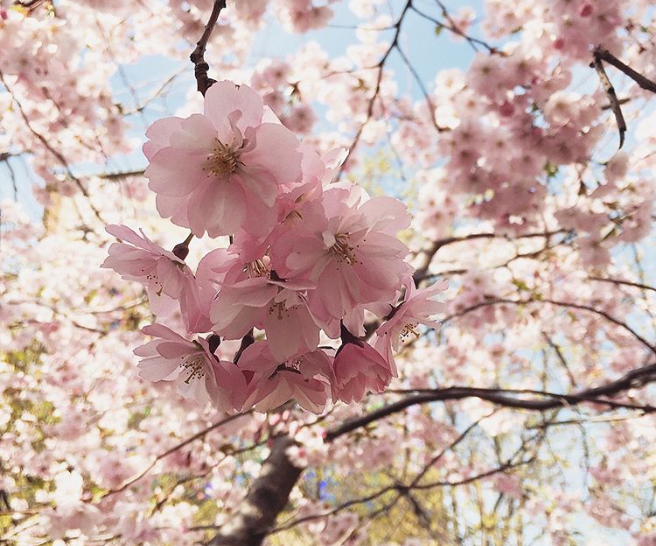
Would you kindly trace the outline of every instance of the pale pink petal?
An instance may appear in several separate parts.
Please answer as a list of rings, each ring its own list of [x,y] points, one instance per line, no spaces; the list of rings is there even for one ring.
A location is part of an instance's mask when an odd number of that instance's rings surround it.
[[[209,119],[203,115],[199,114],[194,114],[182,121],[178,130],[173,133],[170,138],[171,147],[182,151],[188,154],[193,154],[210,155],[217,138],[217,133]]]
[[[182,151],[171,148],[166,148],[155,154],[145,172],[145,176],[149,179],[149,188],[155,192],[162,195],[181,197],[187,195],[196,189],[198,185],[208,178],[207,174],[203,171],[203,161]]]
[[[249,87],[244,85],[237,87],[232,81],[220,81],[213,84],[205,95],[204,112],[216,129],[227,131],[229,124],[228,118],[233,111],[240,111],[241,115],[236,124],[242,131],[247,127],[257,127],[261,122],[263,111],[263,102],[259,95]]]
[[[301,164],[302,154],[298,151],[299,142],[293,133],[281,125],[267,123],[258,127],[256,131],[256,146],[254,150],[243,154],[241,158],[245,165],[258,167],[274,176],[279,184],[297,181],[301,179]]]
[[[156,121],[146,130],[146,135],[150,140],[143,145],[143,152],[147,159],[151,159],[161,149],[169,146],[172,133],[178,129],[182,122],[182,118],[176,117],[168,117]]]

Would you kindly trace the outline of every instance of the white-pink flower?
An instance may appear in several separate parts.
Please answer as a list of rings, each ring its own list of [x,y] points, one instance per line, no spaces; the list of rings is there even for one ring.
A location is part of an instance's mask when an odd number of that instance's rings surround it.
[[[200,337],[197,341],[188,341],[165,326],[158,324],[154,324],[143,328],[144,333],[158,338],[135,349],[134,353],[143,359],[139,362],[140,376],[150,381],[175,381],[179,393],[186,398],[193,398],[199,403],[203,404],[210,401],[223,411],[240,410],[247,395],[247,385],[245,377],[235,364],[225,361],[220,361],[211,353],[208,342]]]
[[[165,314],[176,304],[170,298],[176,299],[180,297],[184,288],[193,278],[191,271],[187,265],[170,251],[164,249],[152,241],[141,231],[141,237],[130,228],[120,225],[108,225],[106,231],[124,242],[114,243],[109,247],[109,255],[100,267],[115,269],[124,279],[140,282],[146,286],[152,310],[156,314]]]
[[[448,288],[448,284],[445,280],[438,282],[427,288],[417,289],[413,279],[409,278],[405,283],[406,289],[404,300],[400,305],[392,310],[390,318],[378,328],[372,341],[373,346],[386,357],[389,362],[393,362],[392,350],[399,351],[400,343],[412,338],[419,338],[420,334],[417,329],[420,324],[437,329],[438,325],[431,317],[446,310],[445,304],[431,299]]]
[[[309,309],[330,335],[336,338],[339,320],[359,304],[393,301],[404,277],[409,273],[409,265],[403,260],[408,249],[395,235],[409,223],[406,209],[400,202],[390,198],[381,197],[365,200],[367,195],[354,186],[348,187],[334,186],[324,192],[322,201],[304,208],[303,225],[297,230],[288,232],[273,243],[271,251],[273,267],[284,278],[307,278],[316,283],[316,289],[308,292]]]
[[[292,398],[304,409],[317,413],[322,411],[329,397],[331,380],[333,376],[331,358],[320,350],[310,352],[282,363],[271,353],[269,343],[265,341],[253,344],[244,351],[238,362],[239,369],[252,374],[249,384],[250,394],[244,406],[253,406],[259,411],[265,411],[278,407]]]
[[[314,350],[319,342],[319,329],[308,309],[305,293],[307,289],[312,287],[312,283],[276,281],[263,276],[250,278],[231,284],[224,284],[212,304],[210,312],[214,331],[229,339],[240,339],[254,326],[266,331],[269,347],[273,355],[281,362],[297,355]]]
[[[359,402],[367,392],[381,393],[396,374],[393,364],[385,359],[377,350],[367,343],[358,339],[342,326],[342,337],[343,343],[335,356],[334,365],[335,380],[333,384],[333,398],[348,402]]]
[[[190,228],[195,235],[201,237],[206,233],[211,237],[233,234],[242,227],[247,227],[250,232],[264,233],[271,228],[276,219],[275,202],[282,185],[298,181],[301,177],[301,154],[298,150],[299,142],[293,134],[281,124],[268,122],[261,97],[248,86],[237,86],[229,81],[222,81],[214,84],[206,93],[204,114],[195,114],[185,119],[169,118],[152,124],[147,133],[150,141],[144,145],[144,151],[150,162],[145,174],[149,179],[149,186],[157,195],[157,207],[162,216],[171,218],[174,223]]]

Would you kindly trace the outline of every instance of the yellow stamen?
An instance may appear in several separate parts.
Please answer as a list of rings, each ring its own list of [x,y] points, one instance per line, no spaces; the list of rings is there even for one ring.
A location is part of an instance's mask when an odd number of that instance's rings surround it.
[[[207,171],[207,176],[225,177],[234,173],[237,169],[239,162],[239,154],[229,146],[222,143],[217,139],[211,155],[203,168],[204,171]]]
[[[190,371],[190,375],[183,381],[188,385],[192,379],[196,378],[200,378],[204,377],[205,373],[205,361],[202,355],[197,354],[186,358],[181,364],[182,368]]]
[[[269,270],[262,260],[255,260],[246,264],[246,272],[249,278],[260,277],[264,277],[269,275]]]
[[[353,266],[357,261],[354,252],[354,248],[348,244],[349,238],[349,234],[335,234],[335,242],[330,250],[339,262],[345,262]]]

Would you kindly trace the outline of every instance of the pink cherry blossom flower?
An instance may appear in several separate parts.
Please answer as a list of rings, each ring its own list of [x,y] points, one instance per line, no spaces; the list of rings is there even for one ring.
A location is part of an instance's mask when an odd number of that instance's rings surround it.
[[[397,352],[401,343],[413,337],[418,339],[420,334],[417,330],[419,324],[434,328],[440,326],[429,318],[436,314],[446,312],[446,304],[430,299],[449,288],[446,281],[438,282],[429,287],[418,290],[415,286],[414,280],[410,278],[405,282],[406,290],[403,302],[391,312],[390,318],[377,329],[372,345],[379,351],[386,356],[388,362],[393,362],[392,349]]]
[[[269,303],[277,293],[277,288],[269,283],[268,277],[256,277],[246,279],[222,288],[211,306],[210,315],[213,331],[228,339],[238,339],[242,337],[252,328],[262,323],[266,314],[267,307]]]
[[[191,271],[185,262],[171,252],[164,249],[152,241],[141,231],[142,237],[126,226],[116,225],[110,225],[105,228],[107,232],[123,241],[119,243],[113,243],[109,249],[109,255],[100,267],[115,269],[124,279],[140,282],[146,286],[151,307],[155,314],[167,314],[176,304],[171,298],[176,299],[180,297],[184,288],[193,278]]]
[[[228,339],[240,339],[253,327],[263,328],[266,332],[272,354],[280,361],[284,361],[294,356],[314,350],[319,342],[319,329],[308,309],[305,291],[313,287],[312,283],[295,281],[287,282],[273,280],[266,277],[253,277],[230,285],[224,284],[212,304],[210,314],[213,324],[213,330]]]
[[[330,357],[320,350],[310,352],[282,363],[271,353],[269,343],[265,341],[255,343],[247,348],[240,357],[238,365],[241,370],[253,373],[249,384],[250,394],[245,404],[248,408],[252,405],[259,411],[265,411],[278,407],[293,398],[304,409],[317,413],[322,411],[329,397],[330,389],[330,381],[333,375]]]
[[[348,403],[360,401],[367,392],[381,393],[396,374],[393,364],[387,361],[377,350],[367,343],[356,338],[342,326],[342,337],[343,343],[337,352],[334,362],[335,381],[333,385],[333,398],[341,400]]]
[[[246,378],[233,363],[218,360],[211,352],[207,340],[200,338],[196,341],[188,341],[165,326],[158,324],[153,324],[142,329],[144,333],[158,338],[135,349],[134,353],[142,359],[138,365],[141,377],[150,381],[175,381],[179,393],[186,398],[194,398],[200,405],[211,401],[223,411],[240,410],[247,395]]]
[[[409,273],[409,267],[403,259],[408,248],[396,238],[396,233],[408,225],[409,220],[404,206],[398,201],[384,197],[362,200],[367,196],[354,186],[346,187],[334,186],[324,192],[322,202],[304,208],[303,225],[297,230],[287,232],[272,244],[271,253],[273,266],[280,275],[286,278],[310,278],[318,287],[308,293],[309,309],[330,335],[336,335],[337,322],[359,304],[393,300],[403,277]]]
[[[149,186],[157,195],[157,207],[162,216],[171,217],[173,222],[191,229],[194,235],[201,237],[206,233],[211,237],[232,234],[246,225],[250,232],[264,232],[271,227],[276,218],[274,205],[281,184],[293,182],[301,178],[301,154],[297,151],[299,144],[295,136],[281,124],[262,121],[265,112],[261,97],[246,85],[238,86],[228,81],[214,83],[205,96],[205,113],[193,115],[180,121],[175,118],[153,125],[147,133],[152,142],[144,145],[144,153],[149,157],[150,163],[145,173],[149,180]]]

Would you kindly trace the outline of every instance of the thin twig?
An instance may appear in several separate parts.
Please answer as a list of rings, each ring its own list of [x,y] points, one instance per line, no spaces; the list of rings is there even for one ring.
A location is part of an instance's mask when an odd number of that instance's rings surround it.
[[[211,431],[238,418],[251,413],[251,411],[235,414],[213,424],[167,450],[154,458],[148,466],[138,474],[129,479],[116,488],[108,491],[103,494],[101,498],[123,491],[146,475],[155,465],[159,461],[198,439],[203,438]]]
[[[195,69],[195,77],[197,81],[197,89],[204,96],[206,91],[217,81],[208,77],[209,66],[205,61],[204,56],[208,42],[219,17],[221,10],[226,7],[226,0],[215,0],[211,15],[206,25],[203,33],[194,50],[190,55],[190,59],[194,65]]]
[[[592,65],[596,71],[609,99],[610,107],[615,117],[618,128],[619,136],[620,140],[619,145],[619,149],[623,146],[627,129],[627,127],[616,92],[604,68],[600,56],[599,58],[595,53]]]

